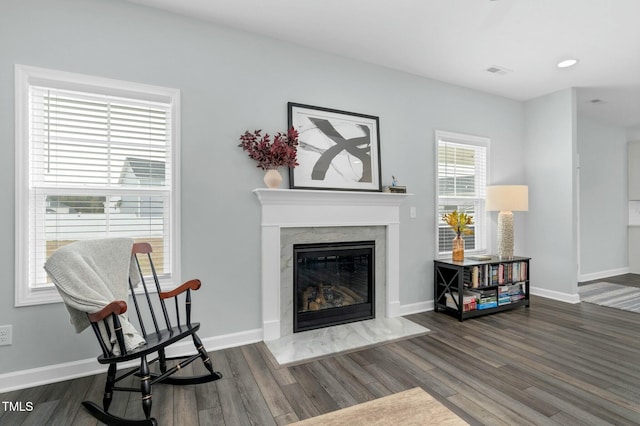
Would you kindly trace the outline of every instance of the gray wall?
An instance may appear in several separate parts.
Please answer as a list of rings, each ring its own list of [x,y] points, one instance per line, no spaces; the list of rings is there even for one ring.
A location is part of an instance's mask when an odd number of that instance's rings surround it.
[[[623,272],[628,266],[627,233],[627,143],[625,130],[619,127],[604,125],[582,117],[578,117],[578,151],[580,163],[579,194],[579,249],[580,281],[601,278]]]
[[[491,137],[491,177],[499,182],[524,182],[524,108],[521,103],[256,36],[115,0],[3,0],[0,23],[0,138],[5,153],[0,158],[0,196],[5,202],[0,205],[0,269],[5,273],[0,301],[0,324],[14,325],[14,345],[0,348],[0,373],[96,357],[97,348],[89,331],[77,337],[68,323],[67,313],[61,304],[14,308],[14,131],[13,66],[17,63],[177,88],[182,92],[181,194],[182,198],[182,278],[200,277],[204,284],[195,301],[195,316],[202,324],[201,337],[221,336],[261,328],[259,204],[250,190],[263,186],[262,174],[237,146],[237,138],[245,129],[285,130],[287,101],[292,101],[380,116],[383,183],[390,183],[392,173],[414,194],[401,211],[401,304],[408,306],[432,300],[432,263],[434,256],[434,128]],[[409,219],[409,206],[417,207],[417,219]],[[526,225],[526,216],[517,219],[520,227]]]
[[[535,259],[531,267],[531,276],[538,294],[569,300],[575,297],[577,289],[577,199],[575,178],[576,156],[576,135],[575,96],[573,89],[568,89],[525,102],[526,130],[525,159],[524,163],[529,189],[529,210],[527,214],[527,242],[529,255]]]
[[[636,126],[638,127],[633,127],[627,128],[625,133],[626,133],[627,140],[630,141],[640,140],[640,126]]]

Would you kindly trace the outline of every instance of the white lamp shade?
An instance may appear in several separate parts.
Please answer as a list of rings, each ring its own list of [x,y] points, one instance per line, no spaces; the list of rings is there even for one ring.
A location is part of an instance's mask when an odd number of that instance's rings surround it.
[[[528,186],[524,185],[496,185],[496,186],[487,186],[486,211],[528,211]]]

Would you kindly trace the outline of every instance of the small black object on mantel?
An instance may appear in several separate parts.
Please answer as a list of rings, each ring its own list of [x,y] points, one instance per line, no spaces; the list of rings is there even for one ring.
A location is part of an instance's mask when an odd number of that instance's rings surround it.
[[[407,192],[406,187],[407,186],[392,186],[388,188],[390,193],[405,193]]]

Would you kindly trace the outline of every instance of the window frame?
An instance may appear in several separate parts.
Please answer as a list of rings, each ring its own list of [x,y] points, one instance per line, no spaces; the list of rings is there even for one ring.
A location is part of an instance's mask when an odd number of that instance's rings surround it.
[[[15,69],[15,197],[15,294],[14,303],[15,307],[28,306],[61,302],[62,300],[54,286],[32,286],[29,280],[29,273],[31,253],[30,241],[31,223],[45,218],[30,218],[29,201],[31,195],[30,180],[30,106],[29,93],[31,85],[38,85],[61,89],[91,92],[91,93],[169,103],[171,112],[171,145],[170,156],[172,176],[169,197],[168,235],[170,239],[170,249],[171,275],[161,282],[162,289],[174,287],[174,283],[179,283],[181,277],[180,262],[180,169],[180,91],[176,89],[55,70],[16,64]],[[85,189],[82,194],[92,191]]]
[[[486,198],[486,187],[488,186],[490,165],[490,139],[486,137],[465,134],[447,131],[435,130],[434,145],[434,160],[435,164],[434,171],[435,193],[435,248],[436,258],[443,258],[450,257],[452,252],[448,251],[440,252],[440,215],[439,210],[442,200],[446,200],[446,204],[456,204],[459,202],[465,202],[474,201],[476,204],[476,212],[474,216],[475,228],[474,236],[476,245],[476,248],[472,250],[465,250],[465,252],[473,254],[484,254],[488,253],[490,245],[489,236],[489,229],[490,224],[488,214],[485,210]],[[485,161],[485,190],[484,198],[480,197],[440,197],[439,190],[439,145],[441,140],[448,142],[475,147],[481,147],[485,149],[486,158]]]

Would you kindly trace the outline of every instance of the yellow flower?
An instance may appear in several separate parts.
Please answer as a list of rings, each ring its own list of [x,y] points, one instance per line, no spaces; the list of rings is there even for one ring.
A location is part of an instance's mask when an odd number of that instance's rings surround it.
[[[464,234],[469,235],[473,234],[473,230],[468,227],[473,224],[473,217],[463,212],[459,212],[455,209],[452,213],[444,214],[443,213],[442,220],[450,226],[454,231],[458,235]]]

